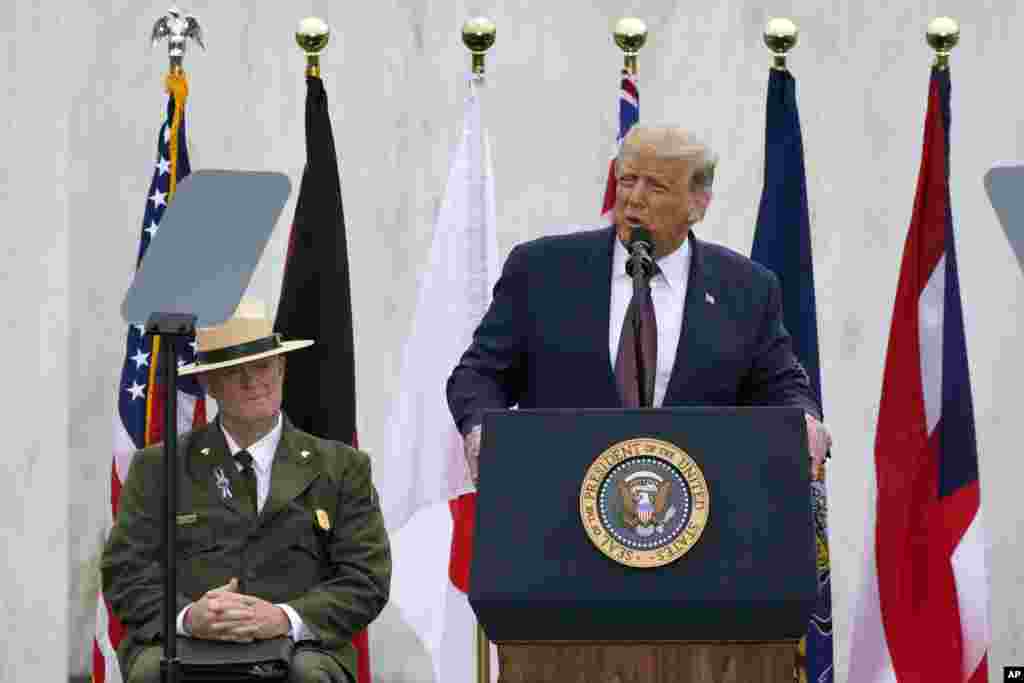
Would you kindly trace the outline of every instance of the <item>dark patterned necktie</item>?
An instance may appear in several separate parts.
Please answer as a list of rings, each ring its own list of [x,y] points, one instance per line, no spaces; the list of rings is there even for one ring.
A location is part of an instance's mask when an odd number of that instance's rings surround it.
[[[254,517],[258,514],[258,498],[256,474],[253,465],[253,457],[247,450],[242,450],[234,455],[237,462],[242,466],[241,473],[242,479],[246,493],[250,502],[250,511]]]
[[[657,330],[655,313],[650,286],[639,289],[635,288],[624,321],[615,366],[615,374],[617,385],[625,407],[634,408],[641,407],[640,381],[642,381],[651,405],[653,405],[654,388],[657,360]],[[637,326],[642,340],[642,355],[638,364],[637,349]],[[652,280],[660,271],[655,263]],[[640,377],[641,368],[644,376]]]

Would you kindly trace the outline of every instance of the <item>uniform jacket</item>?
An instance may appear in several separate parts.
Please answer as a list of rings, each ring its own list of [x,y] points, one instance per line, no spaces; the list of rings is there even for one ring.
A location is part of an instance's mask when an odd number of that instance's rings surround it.
[[[209,590],[238,577],[241,592],[293,607],[315,635],[314,646],[332,654],[354,679],[356,653],[349,640],[379,614],[388,599],[391,569],[390,548],[367,455],[344,444],[315,437],[296,428],[285,418],[281,438],[272,463],[270,493],[257,519],[246,508],[245,489],[217,422],[180,437],[178,463],[180,472],[177,529],[177,612]],[[104,594],[127,631],[117,654],[125,673],[142,645],[162,642],[162,607],[161,528],[164,469],[161,443],[136,453],[121,495],[117,518],[106,545],[101,565]],[[219,473],[228,479],[234,497],[225,498],[217,482]]]
[[[447,393],[451,413],[463,434],[482,420],[482,411],[517,405],[521,408],[622,408],[609,351],[609,326],[614,227],[537,239],[517,246],[508,257],[488,311],[474,334],[473,341],[448,380]],[[805,373],[792,352],[790,336],[783,324],[779,282],[771,271],[726,248],[697,239],[691,232],[692,257],[678,349],[663,406],[697,406],[790,405],[820,416]]]

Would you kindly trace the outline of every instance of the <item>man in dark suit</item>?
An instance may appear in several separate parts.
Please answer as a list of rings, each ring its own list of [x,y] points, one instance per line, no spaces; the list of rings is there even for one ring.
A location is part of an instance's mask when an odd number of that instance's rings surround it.
[[[220,326],[198,330],[198,363],[182,368],[181,374],[198,373],[209,394],[218,401],[217,421],[182,437],[179,446],[178,570],[177,634],[238,644],[286,635],[295,641],[290,680],[341,683],[355,680],[356,655],[350,639],[378,615],[388,599],[391,568],[390,547],[366,455],[342,443],[321,439],[295,428],[280,411],[286,353],[314,343],[308,340],[281,341],[258,303],[245,300],[234,317]],[[104,594],[127,631],[118,652],[122,674],[129,683],[157,683],[160,679],[163,584],[160,551],[163,472],[162,444],[137,452],[121,495],[119,512],[102,560]]]
[[[698,239],[690,228],[702,219],[710,203],[715,161],[709,149],[680,128],[635,126],[625,138],[618,160],[614,227],[534,240],[516,247],[507,259],[489,308],[446,386],[450,410],[466,442],[466,456],[475,481],[482,411],[517,405],[521,408],[609,408],[636,405],[623,389],[638,378],[622,378],[631,353],[623,353],[631,316],[641,302],[632,302],[632,285],[625,269],[628,243],[635,226],[650,231],[656,268],[650,288],[656,339],[645,382],[653,382],[653,406],[797,405],[805,411],[814,475],[819,470],[830,441],[804,371],[792,352],[790,336],[783,325],[779,283],[773,273],[736,252]]]

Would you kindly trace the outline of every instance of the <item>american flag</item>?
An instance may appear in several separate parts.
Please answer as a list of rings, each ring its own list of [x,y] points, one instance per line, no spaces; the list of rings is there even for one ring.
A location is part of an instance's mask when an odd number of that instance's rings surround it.
[[[616,141],[616,152],[622,141],[633,125],[637,123],[639,115],[639,98],[635,74],[623,68],[622,74],[619,101],[619,129]],[[602,216],[606,221],[611,221],[611,212],[614,207],[617,185],[615,170],[615,154],[609,164],[609,171],[601,211]]]
[[[990,641],[988,618],[988,582],[980,501],[977,448],[949,190],[950,75],[947,68],[934,67],[931,77],[921,165],[910,228],[907,236],[894,307],[880,403],[875,449],[878,494],[867,552],[866,577],[854,625],[849,681],[868,682],[948,681],[976,683],[987,681],[987,652]]]
[[[128,327],[125,357],[118,387],[118,411],[114,421],[114,439],[111,484],[111,525],[117,514],[120,492],[135,451],[160,441],[163,435],[163,407],[166,393],[158,385],[157,357],[161,340],[144,335],[143,321]],[[151,242],[158,232],[163,215],[173,197],[177,184],[191,172],[187,152],[184,110],[188,86],[183,77],[169,76],[168,81],[169,98],[166,119],[159,132],[155,167],[146,200],[136,268],[140,265]],[[93,654],[92,679],[94,683],[116,683],[122,680],[116,657],[116,649],[123,635],[123,627],[111,611],[101,591],[98,597]],[[178,379],[178,428],[182,433],[206,422],[205,398],[194,376],[185,376]],[[178,349],[180,364],[194,361],[194,342]]]

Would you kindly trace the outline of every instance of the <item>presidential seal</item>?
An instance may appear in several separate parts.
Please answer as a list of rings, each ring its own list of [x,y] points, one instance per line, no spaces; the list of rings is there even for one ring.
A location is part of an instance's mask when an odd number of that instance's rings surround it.
[[[708,521],[710,497],[706,481],[698,465],[688,454],[669,442],[648,438],[637,438],[614,444],[599,455],[584,476],[579,499],[580,516],[588,537],[601,552],[620,564],[641,568],[653,568],[668,564],[678,559],[697,543]]]

